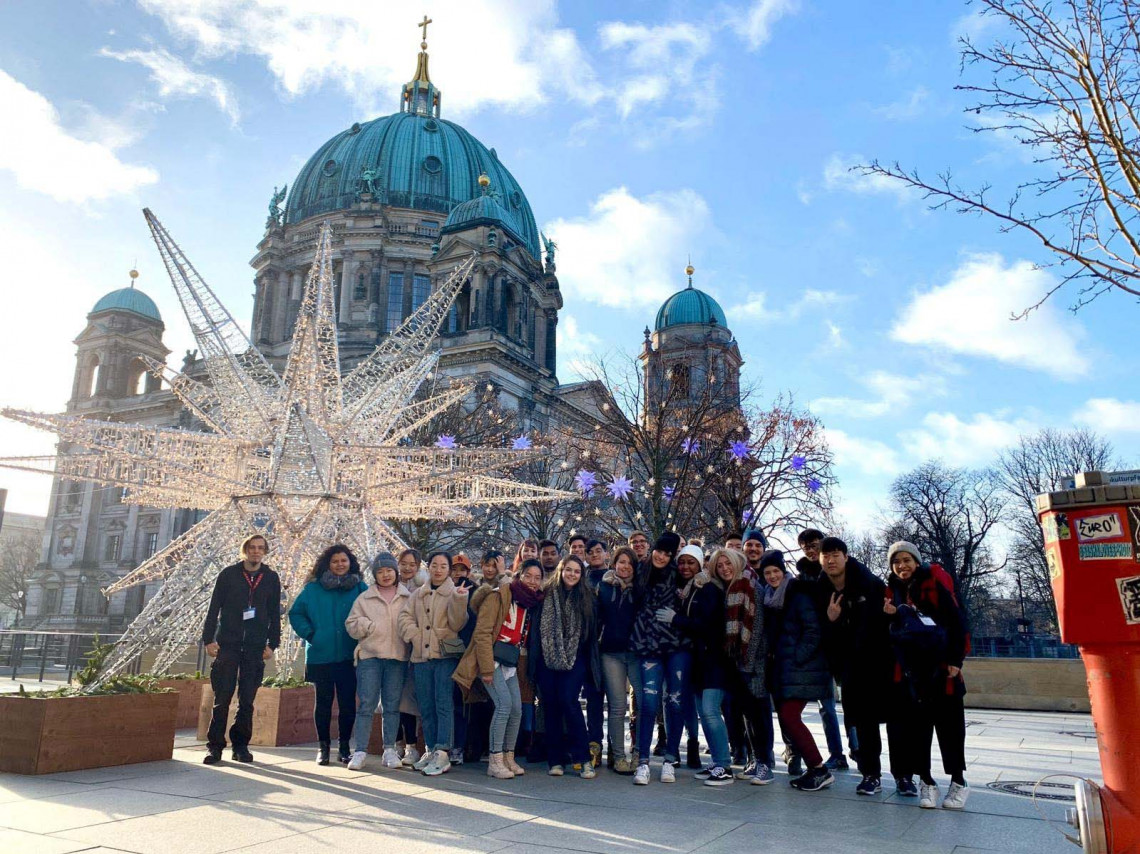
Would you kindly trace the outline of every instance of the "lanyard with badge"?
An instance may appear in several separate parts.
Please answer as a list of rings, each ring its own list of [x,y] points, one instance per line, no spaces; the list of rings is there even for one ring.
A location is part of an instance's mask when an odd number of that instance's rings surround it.
[[[243,571],[243,576],[249,588],[249,596],[247,602],[247,608],[243,612],[243,621],[253,620],[256,615],[256,608],[253,603],[254,594],[263,577],[261,572],[256,573],[256,580],[251,580],[251,574]]]

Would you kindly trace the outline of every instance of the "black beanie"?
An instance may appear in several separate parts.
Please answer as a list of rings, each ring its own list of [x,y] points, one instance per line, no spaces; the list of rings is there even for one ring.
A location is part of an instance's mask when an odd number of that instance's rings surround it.
[[[772,566],[780,568],[783,573],[787,571],[784,554],[781,550],[771,549],[763,553],[759,562],[758,570],[762,572],[765,567]]]
[[[680,547],[680,537],[676,532],[664,531],[657,539],[653,546],[654,550],[669,554],[670,558],[675,557]]]

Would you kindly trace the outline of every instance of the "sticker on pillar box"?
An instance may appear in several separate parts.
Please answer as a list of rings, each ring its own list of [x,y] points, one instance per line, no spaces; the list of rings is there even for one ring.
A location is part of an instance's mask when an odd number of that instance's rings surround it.
[[[1123,543],[1096,543],[1079,545],[1079,559],[1083,561],[1094,560],[1107,560],[1130,559],[1134,556],[1131,543],[1125,542]]]
[[[1131,525],[1137,560],[1140,561],[1140,506],[1129,506],[1129,511],[1131,519]]]
[[[1050,549],[1046,554],[1050,580],[1054,581],[1060,577],[1061,573],[1060,567],[1057,555],[1054,550]]]
[[[1140,575],[1128,578],[1118,578],[1116,582],[1125,616],[1125,622],[1129,625],[1140,624]]]
[[[1109,512],[1082,517],[1075,521],[1079,542],[1089,542],[1118,539],[1126,537],[1119,513]]]
[[[1063,513],[1055,513],[1046,517],[1043,523],[1043,529],[1046,542],[1053,542],[1071,539],[1071,529],[1068,522],[1067,514]]]

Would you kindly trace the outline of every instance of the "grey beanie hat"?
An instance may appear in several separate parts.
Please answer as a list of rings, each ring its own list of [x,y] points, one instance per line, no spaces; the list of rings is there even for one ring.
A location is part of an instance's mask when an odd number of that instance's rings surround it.
[[[371,562],[370,568],[374,574],[381,568],[390,568],[398,571],[398,562],[395,556],[389,552],[385,551],[375,556]]]
[[[916,563],[921,564],[922,560],[917,546],[907,541],[899,541],[892,544],[888,550],[888,567],[890,566],[894,556],[898,553],[903,552],[911,554],[913,556]]]

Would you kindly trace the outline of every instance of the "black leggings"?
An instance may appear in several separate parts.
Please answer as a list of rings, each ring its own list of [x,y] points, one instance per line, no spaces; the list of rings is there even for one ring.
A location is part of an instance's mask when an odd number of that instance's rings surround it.
[[[349,743],[356,716],[356,675],[353,660],[323,664],[309,664],[306,669],[306,679],[314,684],[315,696],[314,721],[319,742],[330,742],[331,714],[335,695],[338,706],[339,739],[341,743]]]

